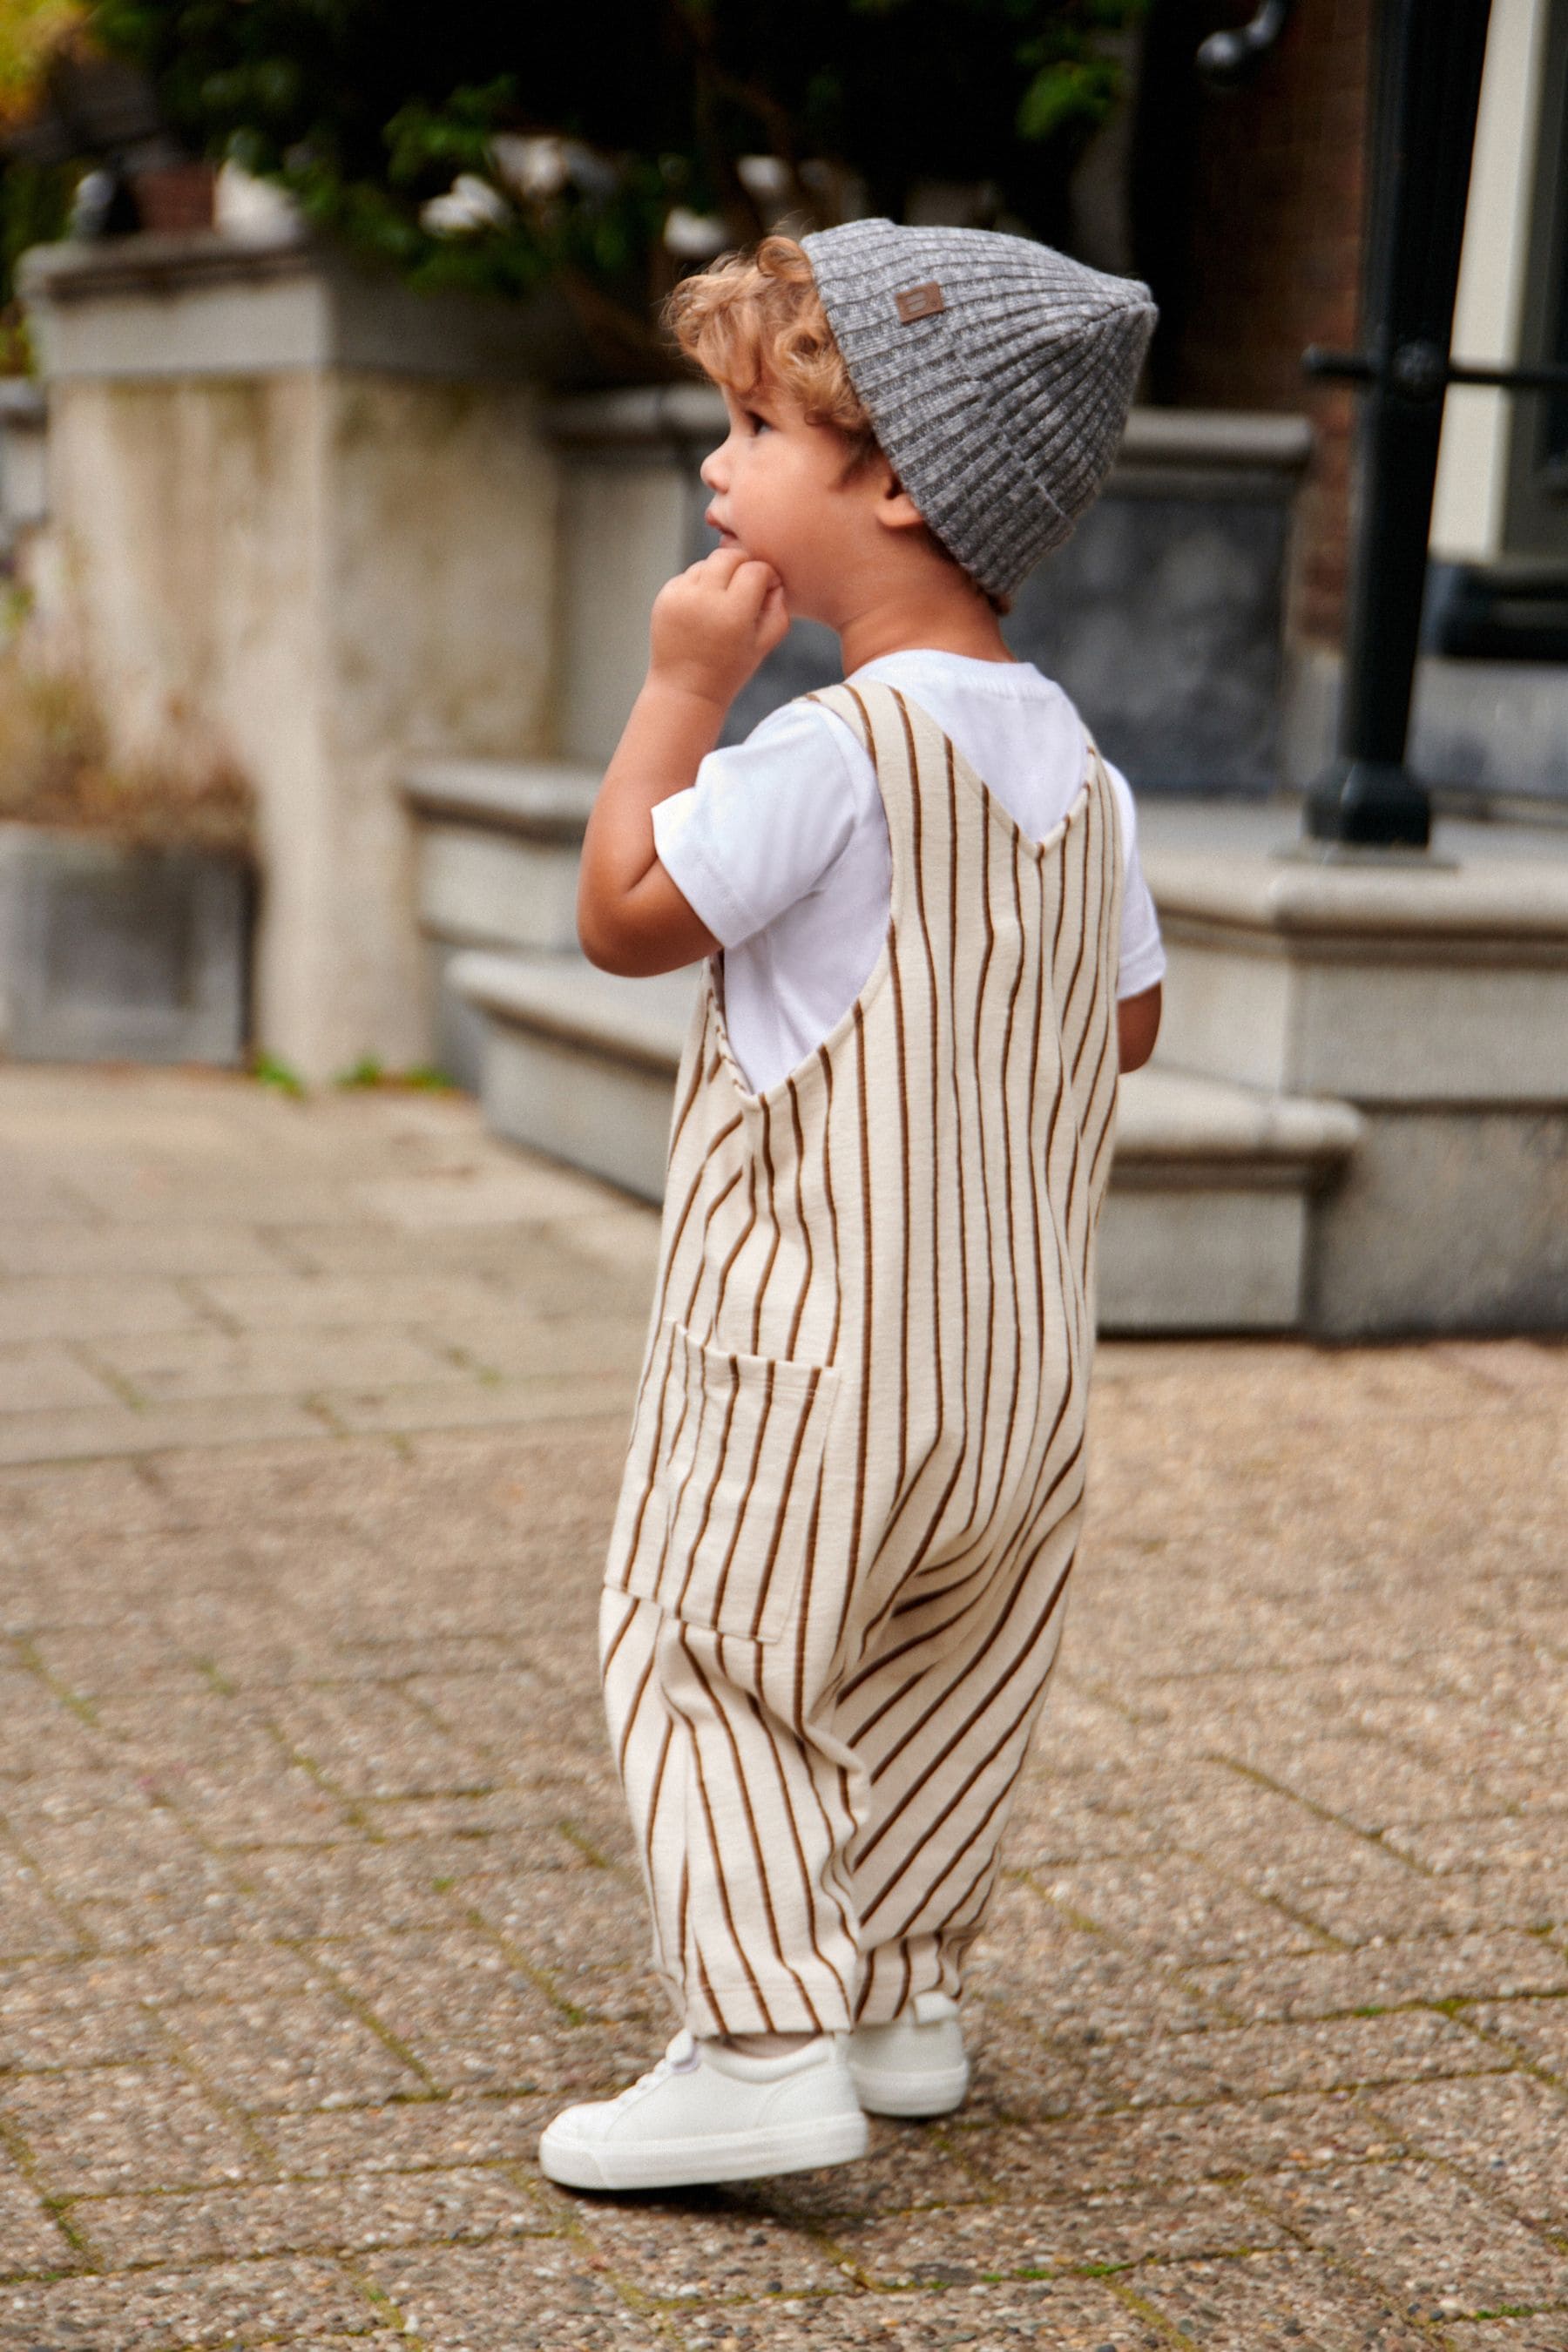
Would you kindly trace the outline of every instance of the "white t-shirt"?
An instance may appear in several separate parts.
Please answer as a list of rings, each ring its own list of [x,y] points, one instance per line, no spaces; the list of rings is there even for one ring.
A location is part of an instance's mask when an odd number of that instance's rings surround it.
[[[765,1091],[805,1061],[858,996],[879,957],[890,917],[890,857],[886,820],[872,761],[847,724],[817,703],[794,702],[769,715],[742,743],[708,755],[691,787],[659,803],[652,813],[658,857],[724,952],[724,1005],[731,1051],[752,1090]],[[1030,839],[1042,838],[1062,819],[1083,783],[1087,756],[1086,730],[1067,694],[1031,665],[997,663],[925,649],[899,652],[864,666],[851,682],[889,682],[931,716]],[[1155,912],[1138,859],[1133,800],[1124,778],[1109,769],[1120,810],[1126,862],[1119,996],[1134,995],[1156,984],[1166,966]]]

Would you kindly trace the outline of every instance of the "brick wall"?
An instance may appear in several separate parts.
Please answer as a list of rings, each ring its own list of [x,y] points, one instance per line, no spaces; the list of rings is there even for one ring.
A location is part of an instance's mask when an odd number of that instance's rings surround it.
[[[1297,411],[1312,416],[1319,448],[1303,497],[1289,625],[1294,635],[1321,642],[1340,639],[1346,582],[1352,395],[1340,389],[1320,389],[1300,373],[1300,353],[1312,341],[1348,349],[1356,340],[1372,0],[1300,0],[1285,36],[1255,82],[1234,94],[1198,96],[1192,174],[1184,313],[1167,366],[1165,389],[1181,404]],[[1243,20],[1245,6],[1207,22]]]

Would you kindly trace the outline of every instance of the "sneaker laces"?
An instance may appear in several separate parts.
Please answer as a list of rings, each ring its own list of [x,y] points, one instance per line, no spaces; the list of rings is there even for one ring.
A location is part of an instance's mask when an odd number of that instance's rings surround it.
[[[699,2063],[696,2040],[688,2028],[683,2028],[672,2040],[658,2061],[618,2096],[615,2103],[618,2106],[623,2106],[660,2084],[673,2073],[691,2073]]]

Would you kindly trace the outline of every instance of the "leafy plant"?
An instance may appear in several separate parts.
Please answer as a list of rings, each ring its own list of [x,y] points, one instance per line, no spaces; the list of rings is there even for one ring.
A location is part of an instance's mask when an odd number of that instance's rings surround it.
[[[303,1098],[308,1091],[304,1083],[291,1066],[268,1053],[259,1051],[251,1057],[250,1075],[258,1083],[291,1098]]]
[[[29,246],[57,238],[64,232],[79,171],[73,167],[12,159],[0,171],[0,375],[27,373],[31,360],[25,327],[12,297],[16,260]],[[80,0],[0,0],[0,137],[26,117],[34,107],[50,59],[58,47],[81,30],[84,11]]]
[[[423,284],[458,284],[525,296],[553,279],[590,302],[609,295],[645,313],[648,295],[706,249],[757,236],[781,216],[819,226],[861,206],[903,217],[922,182],[961,183],[978,193],[979,216],[1008,219],[1061,241],[1068,172],[1120,88],[1114,37],[1139,14],[1143,0],[601,0],[594,8],[496,10],[484,0],[453,0],[441,10],[390,0],[82,0],[95,40],[148,70],[171,124],[195,148],[282,182],[310,218]]]

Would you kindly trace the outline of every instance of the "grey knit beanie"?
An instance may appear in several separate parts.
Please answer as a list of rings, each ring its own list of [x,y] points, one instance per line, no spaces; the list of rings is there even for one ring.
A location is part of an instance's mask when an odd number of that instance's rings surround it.
[[[872,217],[807,236],[802,240],[834,335],[885,454],[937,539],[987,593],[1008,595],[1044,555],[1065,541],[1102,485],[1121,438],[1137,374],[1157,316],[1144,284],[1097,272],[1039,243],[993,231],[903,226]]]

